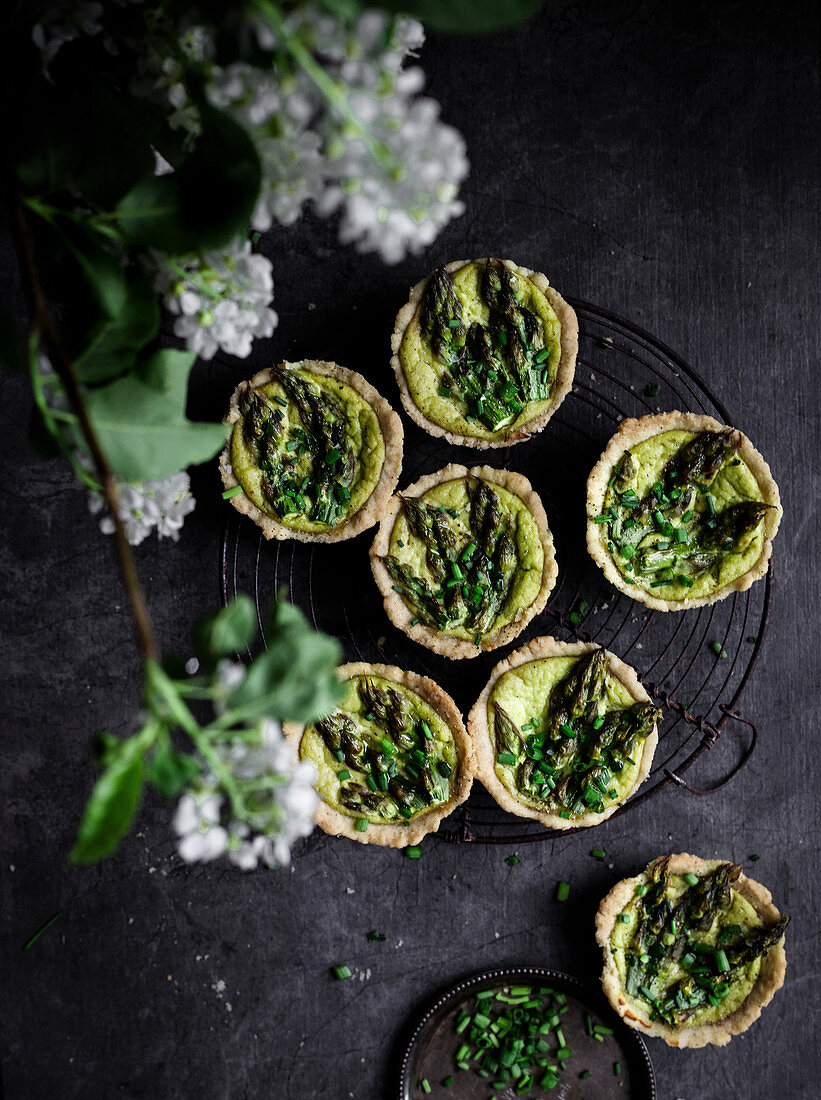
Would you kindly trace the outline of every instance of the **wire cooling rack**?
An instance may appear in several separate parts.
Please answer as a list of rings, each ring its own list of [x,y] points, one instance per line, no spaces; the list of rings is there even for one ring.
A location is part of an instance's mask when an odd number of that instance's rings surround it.
[[[585,545],[585,483],[590,470],[623,418],[676,409],[708,414],[731,426],[730,413],[690,365],[649,333],[617,315],[590,303],[570,300],[579,317],[580,345],[573,390],[544,430],[529,441],[506,450],[484,451],[453,447],[406,424],[406,435],[401,487],[455,460],[468,466],[488,463],[525,473],[543,501],[556,546],[559,576],[546,608],[510,646],[470,660],[450,661],[415,643],[390,623],[371,575],[367,551],[373,532],[336,545],[266,542],[252,523],[231,510],[223,534],[220,565],[223,602],[244,591],[256,602],[263,642],[265,610],[282,589],[316,627],[340,638],[347,660],[392,664],[430,676],[444,688],[466,715],[499,659],[532,638],[547,633],[563,640],[581,639],[604,646],[635,667],[646,688],[665,711],[653,768],[642,789],[616,812],[623,815],[675,783],[697,794],[709,794],[728,783],[748,761],[757,739],[756,725],[736,709],[756,662],[767,626],[771,592],[771,569],[764,580],[711,606],[671,613],[655,612],[613,589],[589,557]],[[556,837],[555,832],[504,812],[477,783],[467,803],[442,824],[438,835],[455,842],[524,843]],[[723,781],[706,791],[690,785],[682,777],[701,755],[715,743],[730,719],[746,725],[747,747]],[[395,397],[390,379],[378,380],[388,398]]]

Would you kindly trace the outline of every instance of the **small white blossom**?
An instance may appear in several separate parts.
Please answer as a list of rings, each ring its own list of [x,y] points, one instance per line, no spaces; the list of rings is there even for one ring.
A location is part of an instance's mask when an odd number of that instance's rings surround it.
[[[226,850],[228,842],[228,832],[220,823],[220,810],[223,800],[221,796],[209,794],[200,797],[190,794],[184,794],[179,801],[172,825],[179,837],[178,848],[180,856],[187,862],[208,862],[218,857]]]
[[[163,294],[166,308],[177,317],[173,326],[175,334],[185,340],[188,348],[204,359],[211,359],[219,349],[242,359],[249,356],[253,339],[271,336],[278,321],[277,313],[269,306],[273,296],[272,263],[262,255],[251,252],[250,242],[246,241],[241,246],[212,251],[199,256],[170,261],[158,256],[154,283]]]
[[[174,819],[174,828],[179,837],[178,850],[186,862],[206,862],[226,852],[230,861],[242,870],[253,870],[261,864],[272,867],[289,864],[291,847],[298,838],[309,835],[314,826],[314,815],[319,802],[314,786],[317,781],[316,767],[312,762],[294,761],[292,749],[285,740],[279,723],[266,718],[256,729],[214,746],[223,766],[229,770],[243,797],[247,815],[243,820],[230,820],[229,801],[220,789],[218,778],[212,773],[198,780],[198,791],[184,794],[180,799]]]
[[[247,127],[259,126],[267,121],[282,106],[278,79],[273,69],[267,71],[255,68],[244,62],[238,62],[225,67],[215,67],[206,88],[206,96],[213,106],[228,110],[237,120]]]
[[[167,537],[177,541],[186,516],[195,509],[195,501],[190,491],[190,480],[187,472],[178,472],[164,479],[148,480],[139,484],[121,483],[118,492],[118,510],[130,545],[139,545],[154,529],[160,538]],[[89,507],[93,514],[100,512],[104,506],[104,500],[100,493],[90,493]],[[100,521],[100,529],[105,534],[111,534],[115,531],[114,519],[107,513]]]
[[[32,40],[40,51],[45,70],[63,46],[83,34],[90,36],[100,33],[102,26],[103,5],[93,0],[80,0],[73,8],[64,4],[54,3],[43,12],[41,20],[32,28]]]

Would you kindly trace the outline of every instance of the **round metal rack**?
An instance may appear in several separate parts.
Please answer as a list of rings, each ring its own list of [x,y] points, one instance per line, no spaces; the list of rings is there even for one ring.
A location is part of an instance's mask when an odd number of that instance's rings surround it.
[[[466,715],[495,665],[510,650],[541,634],[590,641],[609,649],[635,667],[646,688],[666,710],[652,772],[640,791],[616,812],[623,815],[675,782],[696,794],[708,794],[729,782],[750,757],[757,738],[756,726],[736,709],[757,659],[768,620],[772,576],[713,605],[678,613],[654,612],[612,588],[589,557],[585,545],[585,484],[589,471],[623,418],[676,409],[705,413],[732,425],[729,412],[692,367],[648,332],[609,311],[582,301],[572,301],[580,323],[580,347],[573,390],[544,430],[527,442],[505,450],[480,452],[451,446],[405,423],[406,435],[401,486],[456,460],[468,466],[488,463],[524,473],[542,498],[556,545],[559,579],[546,608],[509,647],[466,661],[450,661],[415,643],[389,623],[371,575],[367,551],[371,534],[332,546],[266,542],[252,523],[231,510],[220,549],[223,602],[244,591],[255,599],[264,643],[264,613],[279,591],[304,611],[314,626],[341,639],[347,660],[392,664],[428,675],[449,692]],[[466,805],[442,824],[438,835],[455,842],[524,843],[556,837],[556,833],[504,812],[477,783]],[[722,782],[706,791],[690,785],[681,777],[719,737],[731,718],[748,729],[747,748]],[[392,379],[376,380],[385,394],[392,394]]]

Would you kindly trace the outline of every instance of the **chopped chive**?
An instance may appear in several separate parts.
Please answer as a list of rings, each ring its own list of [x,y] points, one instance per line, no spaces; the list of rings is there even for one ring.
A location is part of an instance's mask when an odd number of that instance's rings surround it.
[[[223,500],[228,500],[242,492],[243,492],[243,487],[239,484],[222,492],[221,496]]]
[[[582,1080],[586,1080],[591,1076],[591,1072],[588,1068],[579,1073],[579,1078]]]
[[[555,1057],[559,1060],[565,1060],[569,1059],[572,1055],[572,1049],[568,1047],[560,1047],[556,1052]]]
[[[514,853],[513,855],[508,856],[505,861],[508,866],[513,867],[517,865],[520,861],[518,857]]]
[[[606,856],[606,851],[598,849],[590,850],[590,856],[597,859],[603,860]]]
[[[452,1075],[449,1075],[443,1079],[441,1083],[444,1088],[449,1088],[453,1085],[454,1079]]]
[[[387,940],[387,936],[383,933],[376,931],[372,931],[367,934],[367,940],[370,942],[384,942]]]
[[[431,1084],[427,1078],[424,1078],[419,1082],[423,1092],[427,1094],[430,1094],[432,1090]]]
[[[594,1029],[597,1034],[607,1036],[613,1036],[613,1029],[607,1026],[603,1025],[597,1024]]]
[[[567,882],[561,881],[557,884],[555,895],[557,902],[564,902],[568,899],[570,892],[570,886]]]
[[[704,497],[708,512],[710,513],[710,516],[715,516],[716,512],[715,505],[713,498],[711,494],[707,493]]]
[[[405,854],[407,858],[416,859],[421,858],[422,854],[422,849],[418,846],[409,846],[405,848]]]
[[[330,970],[336,980],[344,980],[352,976],[352,972],[348,966],[343,964],[335,966]]]
[[[593,728],[596,730],[600,729],[604,722],[605,721],[604,716],[599,716],[594,720],[593,724]]]
[[[516,765],[517,758],[514,754],[503,752],[497,754],[497,763],[508,766]]]
[[[625,924],[629,924],[631,919],[629,914],[625,913],[619,914],[617,919],[619,923]]]
[[[646,884],[641,884],[636,887],[636,895],[640,897],[644,897],[648,892],[648,888]]]
[[[748,860],[752,862],[758,861],[761,857],[757,854],[752,854],[748,856]]]
[[[691,886],[696,886],[700,878],[692,872],[687,872],[684,876],[685,881]]]
[[[730,970],[730,964],[724,949],[719,949],[715,955],[716,964],[720,972],[725,973]]]
[[[755,644],[758,640],[758,636],[756,635],[751,635],[747,637],[746,641],[751,644]]]
[[[712,649],[717,656],[722,660],[727,659],[727,654],[720,642],[714,641],[710,643]]]
[[[363,832],[367,830],[369,823],[366,818],[361,817],[356,820],[355,827],[356,832]]]
[[[655,383],[649,383],[645,388],[645,395],[649,397],[654,397],[658,395],[659,391],[659,384]]]
[[[337,777],[340,781],[344,781],[350,779],[351,775],[350,771],[346,768],[341,770],[337,773]]]
[[[614,1075],[619,1076],[621,1075],[621,1065],[619,1061],[613,1062],[613,1071]]]
[[[441,776],[445,778],[449,777],[452,773],[453,769],[451,765],[447,761],[441,760],[436,765],[438,771]]]

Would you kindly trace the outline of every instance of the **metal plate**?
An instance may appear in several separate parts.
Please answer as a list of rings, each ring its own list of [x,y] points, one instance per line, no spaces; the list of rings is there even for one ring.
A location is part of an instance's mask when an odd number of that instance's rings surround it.
[[[559,1083],[551,1092],[535,1086],[527,1095],[535,1100],[549,1097],[557,1100],[652,1100],[656,1098],[655,1076],[644,1041],[638,1033],[624,1024],[598,991],[590,989],[577,979],[557,971],[535,967],[519,967],[488,971],[459,982],[437,998],[416,1023],[405,1047],[395,1094],[396,1100],[419,1100],[454,1097],[464,1100],[486,1100],[491,1095],[502,1100],[514,1100],[518,1095],[512,1084],[497,1092],[472,1070],[455,1069],[454,1056],[463,1039],[455,1031],[455,1018],[466,1002],[472,1002],[477,992],[487,989],[499,990],[510,985],[546,986],[565,994],[570,1009],[562,1018],[562,1029],[567,1045],[574,1052]],[[613,1030],[613,1035],[600,1042],[587,1035],[584,1023],[585,1011]],[[449,1089],[440,1083],[448,1075],[454,1075],[454,1084]],[[420,1083],[423,1078],[428,1080],[432,1092],[425,1093]],[[578,1074],[588,1069],[591,1075],[583,1081]],[[621,1073],[617,1076],[614,1071],[614,1062],[619,1062]]]
[[[544,430],[529,441],[507,450],[481,451],[453,447],[406,423],[402,486],[453,461],[471,465],[486,463],[524,473],[542,498],[556,545],[559,579],[546,608],[510,646],[468,661],[452,662],[415,643],[389,623],[370,571],[367,552],[372,533],[333,546],[266,542],[251,522],[230,509],[220,553],[223,601],[242,591],[253,595],[261,621],[276,593],[282,589],[316,627],[341,638],[347,660],[387,663],[428,675],[443,686],[466,714],[484,686],[494,665],[513,648],[546,633],[567,641],[577,638],[607,647],[636,668],[644,685],[667,710],[652,771],[641,791],[617,812],[625,813],[674,782],[687,785],[681,777],[716,740],[732,714],[748,724],[750,744],[729,777],[745,763],[755,743],[755,726],[734,712],[759,653],[767,623],[772,573],[744,593],[736,593],[716,604],[679,613],[654,612],[612,588],[589,557],[585,545],[585,483],[590,470],[623,418],[676,409],[705,413],[732,425],[728,411],[690,365],[644,330],[599,307],[574,300],[580,323],[580,347],[573,390]],[[443,823],[438,835],[448,840],[522,844],[556,836],[538,824],[505,813],[477,783],[467,804]],[[592,610],[580,623],[572,619],[584,601]],[[726,658],[717,657],[712,644],[717,642]]]

